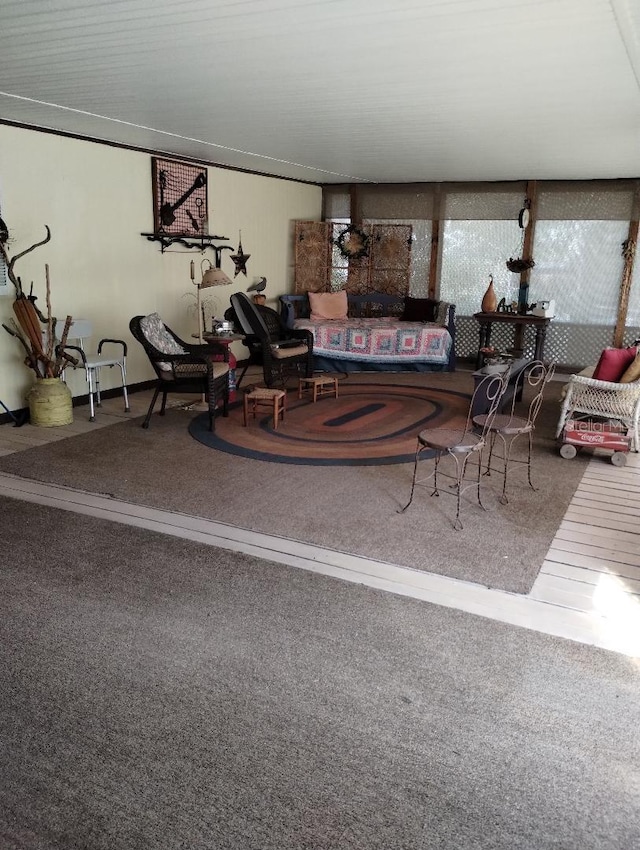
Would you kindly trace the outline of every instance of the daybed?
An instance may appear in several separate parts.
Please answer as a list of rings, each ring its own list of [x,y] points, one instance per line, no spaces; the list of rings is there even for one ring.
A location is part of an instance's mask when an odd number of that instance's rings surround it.
[[[280,296],[282,318],[287,327],[311,330],[314,338],[314,368],[319,371],[342,372],[371,371],[453,371],[455,367],[455,305],[431,299],[419,299],[376,293],[364,295],[349,295],[342,293],[315,293]],[[326,295],[339,297],[328,307],[324,307]]]

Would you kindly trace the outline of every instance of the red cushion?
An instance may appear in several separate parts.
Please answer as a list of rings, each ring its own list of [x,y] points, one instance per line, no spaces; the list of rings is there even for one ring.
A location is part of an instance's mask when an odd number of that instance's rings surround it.
[[[623,374],[634,359],[636,354],[637,349],[634,347],[624,349],[608,348],[603,351],[593,374],[593,378],[604,381],[619,382]]]

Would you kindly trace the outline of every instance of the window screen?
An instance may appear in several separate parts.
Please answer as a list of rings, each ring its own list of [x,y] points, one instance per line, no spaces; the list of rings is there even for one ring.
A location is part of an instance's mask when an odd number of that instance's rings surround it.
[[[519,256],[521,235],[517,222],[501,220],[446,220],[443,229],[440,298],[456,305],[456,315],[468,316],[480,311],[482,299],[489,282],[489,275],[493,276],[495,290],[499,300],[504,298],[507,303],[518,300],[520,276],[509,271],[506,267],[506,260],[510,257]]]

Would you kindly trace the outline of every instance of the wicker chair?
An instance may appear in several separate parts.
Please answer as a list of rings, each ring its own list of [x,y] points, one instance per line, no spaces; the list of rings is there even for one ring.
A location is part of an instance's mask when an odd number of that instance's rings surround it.
[[[131,319],[129,325],[132,335],[143,347],[157,376],[157,382],[152,400],[142,425],[145,429],[149,427],[151,417],[158,395],[162,392],[160,415],[164,415],[168,392],[197,393],[208,396],[209,430],[215,430],[214,418],[218,400],[223,399],[223,415],[228,416],[229,379],[228,350],[226,346],[214,343],[206,345],[192,345],[182,340],[165,325],[156,313],[149,316],[137,316]]]
[[[246,335],[243,341],[249,350],[249,357],[237,382],[238,387],[249,365],[254,364],[262,364],[264,381],[267,387],[284,388],[288,376],[311,377],[313,373],[313,334],[307,330],[287,328],[276,311],[261,305],[256,305],[243,293],[236,293],[231,296],[231,309],[225,313]]]
[[[627,428],[631,441],[631,451],[640,452],[640,380],[629,383],[618,383],[600,380],[580,375],[573,375],[567,384],[556,432],[556,439],[560,436],[566,424],[575,414],[619,421]]]

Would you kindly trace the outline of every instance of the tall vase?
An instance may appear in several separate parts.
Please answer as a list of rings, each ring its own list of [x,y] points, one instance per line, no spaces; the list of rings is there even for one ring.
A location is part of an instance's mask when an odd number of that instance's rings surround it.
[[[72,394],[66,384],[58,378],[38,378],[34,384],[27,393],[26,398],[29,408],[31,425],[43,427],[56,427],[71,424],[73,420]]]
[[[497,297],[494,289],[493,276],[490,274],[488,287],[484,295],[481,304],[481,312],[486,313],[491,313],[496,311],[497,305]]]

